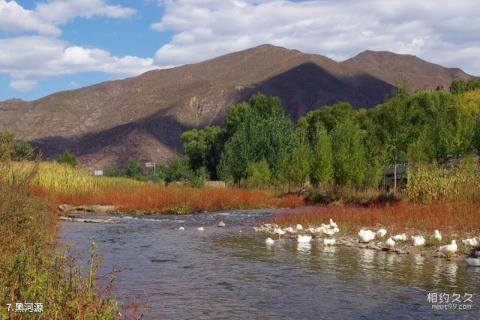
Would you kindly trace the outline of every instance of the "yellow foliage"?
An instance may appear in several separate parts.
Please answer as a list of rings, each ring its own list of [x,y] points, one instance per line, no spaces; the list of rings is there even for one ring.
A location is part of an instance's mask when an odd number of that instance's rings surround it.
[[[114,177],[93,177],[85,170],[54,162],[42,162],[38,164],[38,173],[33,180],[33,185],[40,186],[50,193],[74,194],[91,192],[95,192],[106,189],[108,187],[121,187],[140,186],[146,183],[131,179]],[[12,171],[19,175],[27,174],[35,164],[34,162],[16,162],[12,164]]]
[[[476,159],[465,158],[460,165],[448,168],[437,164],[419,164],[409,168],[408,173],[407,195],[410,200],[423,202],[427,202],[437,200],[448,200],[452,201],[463,200],[470,200],[477,201],[480,196],[480,175],[476,166]]]

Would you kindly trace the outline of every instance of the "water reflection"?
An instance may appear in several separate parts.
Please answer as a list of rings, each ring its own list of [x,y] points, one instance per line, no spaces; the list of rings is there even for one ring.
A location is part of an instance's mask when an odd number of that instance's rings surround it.
[[[446,280],[452,285],[455,285],[457,277],[458,266],[456,262],[451,262],[447,263],[444,269],[445,271]]]
[[[375,257],[376,252],[375,250],[367,249],[362,249],[364,250],[359,250],[358,252],[360,259],[360,263],[362,264],[362,268],[366,269],[370,269],[374,267],[373,264]]]
[[[297,243],[297,251],[302,254],[307,254],[307,255],[311,253],[312,245],[309,243]]]
[[[414,268],[417,273],[422,272],[425,260],[425,259],[422,255],[418,254],[414,254],[413,256]]]
[[[335,254],[336,250],[337,250],[335,246],[322,246],[322,252],[325,253],[331,254]]]

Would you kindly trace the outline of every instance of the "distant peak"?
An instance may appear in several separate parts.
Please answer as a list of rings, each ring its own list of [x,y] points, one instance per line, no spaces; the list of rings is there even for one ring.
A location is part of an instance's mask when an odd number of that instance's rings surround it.
[[[245,50],[245,51],[262,52],[299,52],[301,51],[293,50],[289,49],[284,47],[272,45],[273,44],[262,44]]]
[[[7,103],[19,103],[24,102],[24,100],[17,98],[10,98],[12,99],[3,100],[5,101],[0,101],[0,102]]]
[[[407,57],[417,57],[414,55],[397,53],[389,51],[380,51],[370,50],[366,50],[351,58],[354,59],[358,57],[368,57],[373,56],[371,57],[386,56],[393,56],[398,57],[402,56]]]

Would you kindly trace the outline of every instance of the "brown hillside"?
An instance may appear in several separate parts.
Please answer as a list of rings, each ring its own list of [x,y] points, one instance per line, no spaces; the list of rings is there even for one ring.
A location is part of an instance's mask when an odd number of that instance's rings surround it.
[[[269,45],[262,46],[230,54],[200,63],[164,70],[151,71],[136,77],[104,83],[76,90],[57,93],[32,102],[26,102],[14,100],[0,103],[0,130],[9,130],[21,138],[34,142],[47,157],[54,157],[67,148],[75,152],[84,165],[94,168],[101,168],[109,164],[117,164],[130,157],[143,161],[165,162],[176,152],[182,152],[179,137],[182,132],[191,128],[221,123],[229,105],[247,99],[254,93],[258,91],[281,98],[287,113],[296,119],[315,107],[346,100],[356,107],[370,107],[382,102],[390,96],[394,84],[404,77],[412,90],[449,87],[452,80],[470,76],[458,69],[450,69],[426,62],[416,57],[385,52],[366,51],[344,62],[336,62],[321,55],[312,55]]]

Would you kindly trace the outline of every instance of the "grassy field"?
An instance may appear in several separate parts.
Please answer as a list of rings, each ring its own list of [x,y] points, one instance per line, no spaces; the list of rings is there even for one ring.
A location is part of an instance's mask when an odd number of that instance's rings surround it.
[[[209,212],[222,210],[235,209],[273,208],[299,207],[305,205],[302,197],[296,195],[278,196],[274,192],[231,188],[204,188],[198,189],[180,185],[165,186],[148,182],[143,182],[125,178],[101,177],[92,177],[86,171],[55,163],[45,163],[38,163],[38,174],[32,178],[32,185],[37,196],[48,199],[52,204],[57,205],[65,203],[75,205],[116,205],[121,211],[133,213],[174,213],[179,214],[186,213]],[[26,173],[32,169],[33,163],[29,162],[13,164],[15,172]]]

